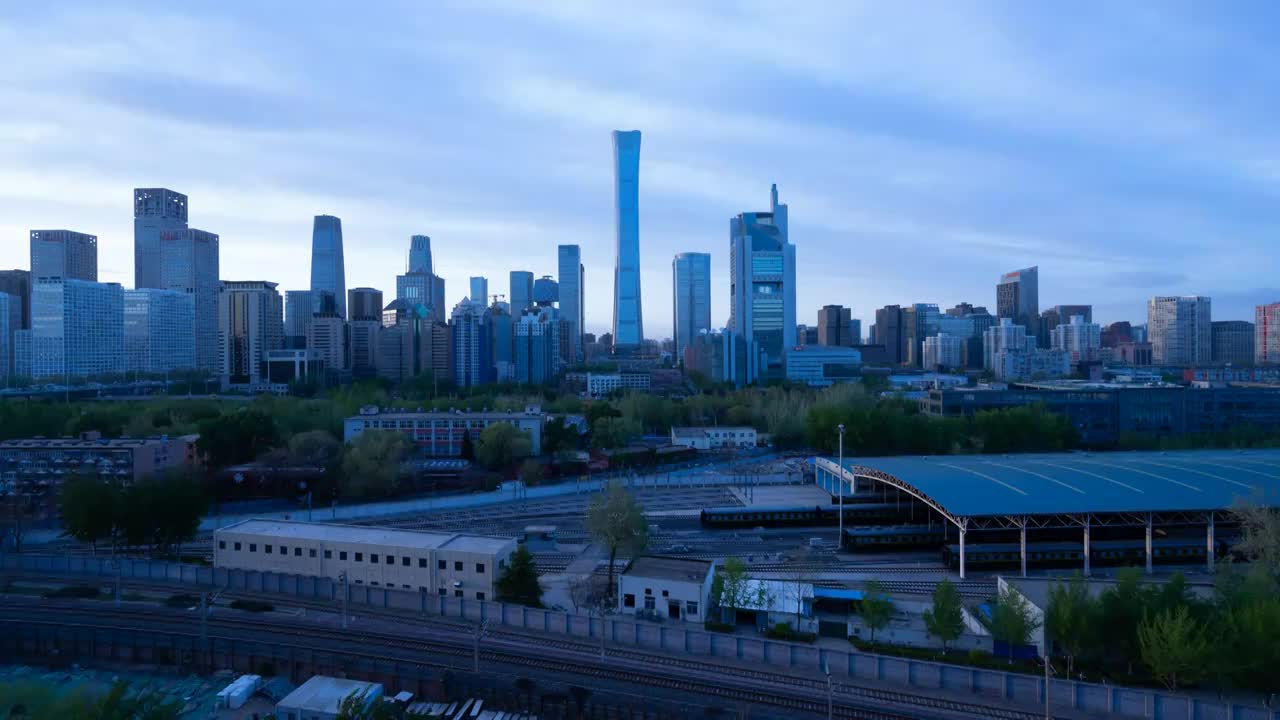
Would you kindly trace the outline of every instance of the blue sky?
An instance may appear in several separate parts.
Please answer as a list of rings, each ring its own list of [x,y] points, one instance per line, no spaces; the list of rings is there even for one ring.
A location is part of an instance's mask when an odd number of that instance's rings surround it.
[[[307,287],[311,217],[326,212],[344,219],[348,286],[370,285],[391,294],[412,233],[429,233],[452,304],[465,292],[467,275],[487,275],[492,292],[505,292],[510,269],[553,274],[558,243],[580,243],[587,275],[587,330],[607,330],[611,314],[613,245],[610,129],[640,129],[642,282],[648,336],[670,333],[671,256],[684,250],[712,253],[714,325],[728,318],[728,219],[740,211],[765,209],[772,181],[790,206],[791,238],[797,248],[799,321],[812,323],[822,303],[845,303],[869,326],[876,307],[889,303],[993,304],[1000,272],[1038,263],[1042,304],[1094,302],[1098,321],[1145,319],[1145,299],[1154,294],[1209,294],[1218,319],[1252,319],[1253,304],[1280,299],[1280,93],[1277,7],[1266,2],[994,3],[659,2],[623,12],[616,3],[482,0],[465,2],[271,3],[8,3],[0,16],[0,267],[27,267],[27,230],[66,227],[99,235],[101,279],[132,285],[131,188],[164,185],[191,196],[191,225],[220,233],[223,278],[273,280],[284,290]]]

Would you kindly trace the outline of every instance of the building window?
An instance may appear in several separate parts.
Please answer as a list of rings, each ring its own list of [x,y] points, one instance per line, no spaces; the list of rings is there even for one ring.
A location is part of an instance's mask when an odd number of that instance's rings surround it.
[[[324,559],[331,559],[332,557],[332,551],[330,550],[325,550],[324,553]]]
[[[425,558],[419,558],[419,562],[418,567],[421,568],[426,568],[427,566],[427,559]]]
[[[348,555],[347,551],[340,551],[339,554],[339,559],[343,561],[347,560],[348,559]]]
[[[279,547],[279,551],[281,555],[288,555],[288,550],[287,546],[280,545],[282,546]]]
[[[439,570],[443,570],[447,569],[447,564],[445,560],[438,560],[437,566]]]
[[[686,601],[686,616],[697,616],[698,612],[698,602],[694,601]]]
[[[485,574],[485,564],[481,563],[476,563],[475,569],[476,573],[481,574]]]
[[[255,552],[257,551],[257,547],[256,543],[250,543],[249,546],[249,551],[251,552]]]
[[[462,598],[464,597],[464,593],[463,590],[459,589],[455,591],[455,597]]]
[[[635,595],[629,593],[624,595],[623,603],[624,607],[633,608],[635,607]]]
[[[408,556],[404,556],[403,558],[402,556],[402,566],[408,567],[411,564],[410,559]]]
[[[372,554],[371,552],[369,562],[372,564],[377,564],[378,562],[378,554]],[[357,559],[359,559],[358,556]]]
[[[486,600],[485,593],[483,592],[478,592],[480,591],[476,592],[476,599],[482,601]]]
[[[273,551],[273,546],[269,544],[265,544],[267,545],[264,545],[264,552],[267,554],[271,554]]]
[[[219,549],[224,550],[226,549],[226,542],[224,541],[219,541]]]
[[[354,553],[354,561],[359,562],[363,561],[363,553],[361,552],[358,552]]]
[[[454,571],[463,571],[463,561],[455,561],[454,566]]]
[[[439,588],[438,593],[440,596],[444,596],[448,593],[447,592],[445,588]]]
[[[411,587],[409,584],[404,584],[403,583],[402,588],[407,590],[412,588]]]
[[[645,588],[645,595],[652,595],[653,593],[652,589],[650,588]]]
[[[385,555],[385,563],[391,565],[395,565],[395,556],[391,555]]]
[[[302,548],[298,547],[294,547],[294,557],[302,557]],[[313,557],[315,556],[315,551],[310,549],[310,556]]]
[[[663,591],[662,589],[662,596],[664,597],[668,597],[669,595],[669,591],[664,589]]]
[[[233,548],[236,551],[240,551],[242,546],[240,542],[235,542]]]
[[[644,609],[650,611],[655,610],[656,606],[656,600],[653,596],[648,596],[644,598]]]
[[[379,581],[371,581],[371,585],[374,586],[379,586]]]

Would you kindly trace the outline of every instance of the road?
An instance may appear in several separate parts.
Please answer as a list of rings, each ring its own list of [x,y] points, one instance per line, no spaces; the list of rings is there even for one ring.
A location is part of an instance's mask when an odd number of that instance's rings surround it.
[[[107,606],[97,602],[55,601],[22,597],[0,597],[0,635],[12,638],[36,628],[60,628],[67,632],[178,637],[227,649],[247,639],[307,653],[324,653],[467,670],[471,663],[476,638],[469,627],[419,626],[382,619],[362,619],[344,630],[334,615],[311,613],[304,617],[281,614],[259,615],[219,609],[211,611],[204,627],[187,611],[144,605]],[[826,680],[817,678],[609,647],[602,658],[599,644],[569,639],[531,641],[525,636],[504,633],[486,637],[480,646],[479,661],[488,669],[534,670],[658,691],[658,697],[695,695],[728,707],[744,703],[791,717],[820,717],[826,713]],[[831,683],[835,717],[880,720],[986,718],[1005,720],[1033,720],[1043,715],[1000,705],[850,683],[843,677]]]

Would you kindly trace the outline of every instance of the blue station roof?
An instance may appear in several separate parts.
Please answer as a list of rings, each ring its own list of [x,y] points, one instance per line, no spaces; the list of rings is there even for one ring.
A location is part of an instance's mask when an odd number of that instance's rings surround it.
[[[1241,498],[1280,507],[1280,450],[1250,450],[1246,451],[1197,451],[1133,452],[861,458],[845,458],[846,468],[863,467],[879,470],[920,491],[957,517],[1137,512],[1203,511],[1228,509]]]

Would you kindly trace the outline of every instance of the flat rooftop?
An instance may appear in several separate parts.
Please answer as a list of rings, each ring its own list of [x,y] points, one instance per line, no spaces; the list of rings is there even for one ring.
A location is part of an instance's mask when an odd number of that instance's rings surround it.
[[[426,550],[444,548],[472,552],[490,552],[500,550],[511,542],[513,538],[504,538],[474,535],[423,532],[408,530],[352,525],[265,519],[249,519],[218,529],[215,533],[241,533],[267,536],[284,539],[354,543],[411,548]]]
[[[1228,509],[1242,499],[1280,507],[1280,450],[1223,451],[1126,452],[864,458],[845,458],[845,467],[864,472],[868,469],[888,474],[959,517],[1094,513],[1204,511]]]
[[[705,580],[711,569],[713,563],[709,561],[659,556],[642,556],[634,559],[629,567],[624,571],[623,575],[687,582],[701,583]]]
[[[367,692],[381,694],[381,685],[369,682],[324,676],[313,676],[308,680],[280,701],[279,705],[307,712],[336,713],[340,702],[354,693]]]

